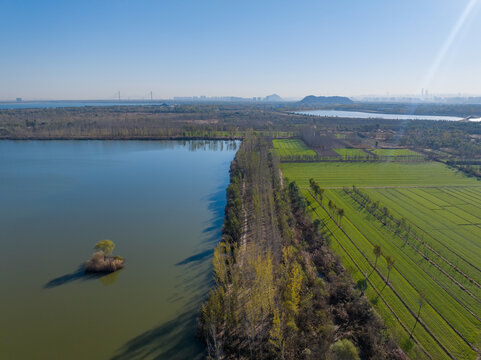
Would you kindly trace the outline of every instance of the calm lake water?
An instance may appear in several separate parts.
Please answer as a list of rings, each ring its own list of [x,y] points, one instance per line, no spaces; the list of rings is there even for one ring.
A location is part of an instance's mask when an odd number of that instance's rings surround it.
[[[437,120],[454,121],[458,121],[463,119],[462,117],[446,116],[422,115],[389,114],[381,113],[362,112],[354,111],[325,110],[312,110],[310,111],[305,111],[295,112],[298,114],[311,115],[315,116],[328,117],[358,118],[365,119],[378,119],[401,120]]]
[[[195,338],[197,311],[209,288],[211,280],[210,266],[211,252],[219,238],[225,204],[225,192],[229,179],[228,170],[239,142],[167,141],[0,141],[0,359],[193,359],[201,357],[203,350]],[[92,253],[92,246],[101,239],[112,239],[117,245],[114,253],[126,257],[126,267],[121,271],[102,277],[85,277],[78,268]]]

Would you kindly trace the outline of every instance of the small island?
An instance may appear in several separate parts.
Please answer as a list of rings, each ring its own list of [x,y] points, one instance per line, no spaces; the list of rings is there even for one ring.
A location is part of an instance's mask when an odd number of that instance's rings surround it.
[[[123,268],[124,266],[124,259],[120,256],[111,256],[115,246],[114,242],[110,240],[102,240],[97,243],[94,248],[95,252],[89,260],[87,260],[84,266],[85,271],[91,273],[109,273],[114,272]]]

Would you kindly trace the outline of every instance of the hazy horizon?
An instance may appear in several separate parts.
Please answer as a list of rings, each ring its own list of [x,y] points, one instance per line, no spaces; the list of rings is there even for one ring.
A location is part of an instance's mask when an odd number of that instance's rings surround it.
[[[342,96],[419,96],[423,88],[428,90],[430,95],[477,96],[481,93],[481,72],[476,61],[481,57],[481,48],[477,45],[481,31],[480,0],[440,1],[436,0],[392,2],[374,0],[363,2],[342,1],[332,2],[307,1],[295,4],[288,1],[273,1],[232,3],[212,0],[203,2],[107,1],[103,2],[21,1],[6,0],[0,4],[0,30],[3,35],[0,59],[0,101],[13,100],[18,97],[28,100],[105,100],[116,99],[120,90],[122,100],[148,100],[152,90],[154,99],[168,99],[180,96],[209,96],[262,97],[275,93],[286,99],[298,99],[307,95]]]
[[[355,101],[365,99],[375,98],[384,99],[415,99],[427,101],[434,101],[437,99],[464,98],[480,98],[481,94],[433,94],[429,93],[429,96],[422,97],[420,94],[365,94],[349,96],[350,95],[324,94],[306,94],[302,96],[284,97],[276,93],[259,96],[245,96],[219,95],[207,96],[207,99],[202,99],[203,95],[178,95],[170,97],[160,98],[153,96],[152,101],[155,102],[164,101],[184,100],[203,100],[209,101],[210,100],[233,98],[241,98],[247,100],[256,98],[260,101],[264,101],[265,97],[271,95],[279,95],[283,101],[299,101],[308,96],[340,96],[349,98]],[[7,103],[13,103],[18,102],[18,98],[23,102],[90,102],[119,102],[118,96],[110,98],[33,98],[16,97],[0,99],[0,102]],[[121,97],[120,102],[151,102],[150,95],[142,98],[132,97],[125,98]]]

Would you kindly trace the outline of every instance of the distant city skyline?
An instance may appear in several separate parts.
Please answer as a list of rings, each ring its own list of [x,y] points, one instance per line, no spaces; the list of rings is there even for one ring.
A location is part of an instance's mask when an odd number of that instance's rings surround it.
[[[432,96],[481,96],[481,71],[478,63],[481,58],[481,0],[411,0],[392,2],[377,0],[358,1],[342,0],[334,2],[309,0],[295,3],[287,0],[247,1],[236,3],[218,0],[194,1],[93,1],[71,2],[61,1],[5,0],[0,3],[0,101],[21,99],[28,100],[102,100],[117,99],[119,90],[122,99],[151,99],[171,99],[175,97],[204,96],[264,97],[275,93],[285,99],[297,99],[310,95],[361,97],[376,96],[382,97],[421,96],[422,89]]]
[[[110,98],[99,98],[95,99],[89,98],[50,99],[40,98],[24,98],[20,97],[4,99],[0,99],[0,103],[8,103],[21,102],[25,103],[32,102],[70,102],[68,101],[77,102],[107,102],[111,103],[124,102],[159,102],[166,101],[170,102],[175,101],[213,102],[220,101],[236,101],[273,102],[265,98],[266,96],[216,96],[195,95],[193,96],[177,96],[161,98],[151,97],[134,97],[120,98],[116,97]],[[403,102],[403,101],[448,102],[459,102],[464,99],[465,104],[470,99],[476,99],[475,103],[481,103],[481,94],[433,94],[429,93],[424,95],[418,94],[366,94],[350,96],[344,96],[356,101],[371,101],[371,100]],[[300,101],[306,96],[312,95],[319,96],[335,96],[337,95],[313,94],[306,94],[305,96],[295,97],[281,97],[282,101],[288,102],[291,101]]]

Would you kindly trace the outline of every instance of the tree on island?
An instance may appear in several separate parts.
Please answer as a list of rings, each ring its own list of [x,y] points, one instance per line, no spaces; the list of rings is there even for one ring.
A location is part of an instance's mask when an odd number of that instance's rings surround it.
[[[115,247],[115,245],[113,241],[109,240],[101,240],[103,241],[99,241],[94,247],[94,250],[103,252],[106,255],[111,255]]]
[[[111,256],[115,246],[114,242],[110,240],[102,240],[97,243],[94,247],[95,252],[92,256],[85,264],[85,271],[89,272],[106,273],[113,272],[123,268],[124,264],[124,259],[120,256]]]

